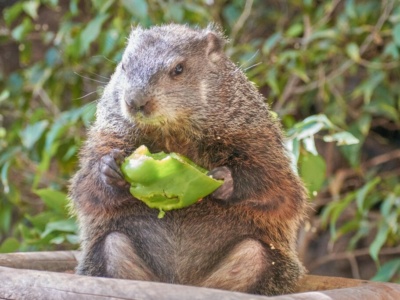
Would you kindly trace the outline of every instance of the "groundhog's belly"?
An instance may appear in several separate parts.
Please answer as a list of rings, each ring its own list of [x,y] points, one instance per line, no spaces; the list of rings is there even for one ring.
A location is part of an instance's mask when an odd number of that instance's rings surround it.
[[[140,255],[151,268],[158,271],[159,281],[187,284],[196,284],[192,278],[199,278],[198,274],[205,274],[215,266],[224,255],[228,248],[246,238],[257,238],[254,232],[249,232],[248,227],[236,219],[235,215],[214,203],[200,203],[188,208],[167,212],[162,220],[157,218],[157,211],[151,211],[151,216],[144,214],[140,216],[126,216],[126,222],[121,222],[124,224],[123,233],[127,234]],[[227,222],[232,226],[226,226]]]

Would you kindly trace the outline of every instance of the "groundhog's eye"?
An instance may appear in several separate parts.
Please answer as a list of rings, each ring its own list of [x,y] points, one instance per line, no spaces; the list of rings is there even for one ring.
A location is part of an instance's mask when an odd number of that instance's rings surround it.
[[[173,76],[176,76],[182,74],[182,73],[184,69],[183,64],[179,63],[181,64],[177,64],[174,69],[172,73]]]

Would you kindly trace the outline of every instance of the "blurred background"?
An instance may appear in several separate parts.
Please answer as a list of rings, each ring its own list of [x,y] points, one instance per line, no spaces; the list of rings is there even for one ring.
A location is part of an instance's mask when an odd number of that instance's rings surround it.
[[[309,190],[312,210],[299,235],[298,250],[301,258],[310,273],[386,281],[400,282],[400,0],[246,0],[197,0],[187,1],[165,0],[46,0],[20,1],[0,0],[0,252],[78,249],[77,227],[74,218],[69,215],[67,203],[68,180],[77,168],[77,152],[94,117],[96,102],[120,59],[131,27],[139,24],[144,27],[172,22],[203,26],[211,22],[219,24],[230,41],[225,51],[258,87],[281,120],[287,135],[287,144],[300,173]]]

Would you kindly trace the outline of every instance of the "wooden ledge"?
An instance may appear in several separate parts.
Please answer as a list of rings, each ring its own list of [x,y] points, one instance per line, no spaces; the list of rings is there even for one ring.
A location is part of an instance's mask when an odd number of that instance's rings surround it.
[[[212,289],[162,283],[91,277],[72,274],[72,270],[76,265],[79,252],[75,251],[56,251],[54,252],[20,253],[0,254],[0,299],[126,299],[157,299],[164,300],[175,299],[220,300],[229,299],[236,300],[253,299],[296,300],[302,299],[317,300],[329,300],[341,299],[356,300],[400,300],[400,285],[342,278],[308,275],[301,280],[296,294],[271,297],[260,296]]]

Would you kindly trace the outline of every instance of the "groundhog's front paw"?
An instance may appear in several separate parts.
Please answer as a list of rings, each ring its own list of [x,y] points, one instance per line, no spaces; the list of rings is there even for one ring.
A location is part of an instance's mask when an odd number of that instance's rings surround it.
[[[120,169],[120,166],[124,159],[123,154],[121,150],[114,149],[108,154],[101,157],[100,164],[100,175],[103,182],[108,185],[120,188],[128,188],[129,184],[124,178],[122,173]]]
[[[224,166],[222,167],[218,167],[212,170],[207,174],[210,175],[214,178],[220,180],[224,180],[224,182],[222,186],[221,186],[211,194],[212,197],[219,200],[227,201],[232,196],[234,189],[233,180],[231,172],[229,168]]]

